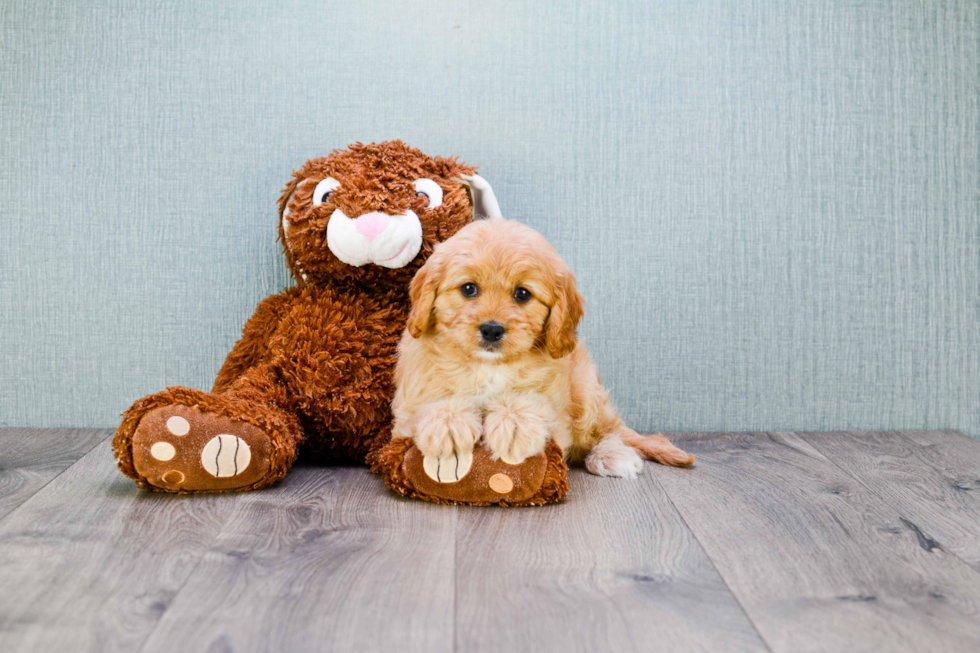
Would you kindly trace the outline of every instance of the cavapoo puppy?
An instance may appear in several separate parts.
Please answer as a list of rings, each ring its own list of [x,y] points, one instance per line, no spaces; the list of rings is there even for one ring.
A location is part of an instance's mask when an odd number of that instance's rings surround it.
[[[569,463],[584,460],[588,471],[603,476],[635,477],[643,469],[642,457],[672,466],[692,465],[695,457],[675,447],[663,435],[641,437],[622,422],[598,378],[597,371],[584,346],[576,338],[576,326],[583,313],[583,302],[570,269],[539,233],[523,224],[498,218],[473,222],[439,245],[411,282],[410,295],[412,306],[406,330],[400,342],[395,381],[393,438],[412,437],[422,454],[443,458],[456,453],[468,453],[481,441],[495,457],[513,465],[543,451],[550,437],[561,447]]]

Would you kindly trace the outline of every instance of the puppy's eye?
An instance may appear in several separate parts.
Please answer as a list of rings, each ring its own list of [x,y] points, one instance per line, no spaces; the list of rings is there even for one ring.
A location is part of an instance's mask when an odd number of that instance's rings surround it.
[[[471,298],[475,298],[478,294],[479,291],[477,285],[473,283],[467,283],[462,285],[460,289],[461,293],[464,297]]]
[[[513,297],[515,301],[522,304],[525,303],[531,299],[532,295],[530,291],[523,287],[519,287],[513,292]]]
[[[430,179],[424,178],[415,181],[414,183],[417,195],[427,197],[428,203],[426,208],[430,209],[438,207],[442,204],[443,196],[442,188],[434,181]]]
[[[331,177],[327,177],[318,183],[313,194],[313,206],[318,206],[328,199],[340,185],[339,181]]]

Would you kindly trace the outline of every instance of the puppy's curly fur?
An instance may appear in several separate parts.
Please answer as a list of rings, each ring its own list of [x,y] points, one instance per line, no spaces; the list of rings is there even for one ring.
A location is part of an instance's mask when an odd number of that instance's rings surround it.
[[[695,458],[670,444],[662,435],[642,437],[625,425],[612,405],[584,346],[576,339],[576,327],[583,313],[583,301],[570,268],[538,232],[517,222],[495,219],[473,222],[439,245],[411,283],[412,307],[400,345],[395,377],[397,388],[392,407],[394,417],[393,438],[413,438],[423,454],[442,457],[455,451],[468,452],[481,440],[499,458],[514,464],[543,451],[549,438],[555,440],[569,462],[583,461],[591,473],[607,476],[634,477],[642,470],[642,457],[670,466],[691,465]]]

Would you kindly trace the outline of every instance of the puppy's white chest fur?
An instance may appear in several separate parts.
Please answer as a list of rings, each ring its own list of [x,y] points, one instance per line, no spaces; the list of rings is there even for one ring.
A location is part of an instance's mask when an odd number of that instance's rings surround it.
[[[504,364],[496,364],[482,363],[475,366],[473,377],[474,385],[470,390],[482,406],[514,390],[514,374],[512,369]]]

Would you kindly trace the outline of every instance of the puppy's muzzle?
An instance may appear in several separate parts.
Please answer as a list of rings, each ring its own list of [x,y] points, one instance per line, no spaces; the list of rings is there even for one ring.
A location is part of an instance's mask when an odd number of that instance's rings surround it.
[[[506,330],[504,326],[494,321],[490,321],[481,324],[479,328],[482,342],[490,345],[494,345],[500,342],[504,337]]]

